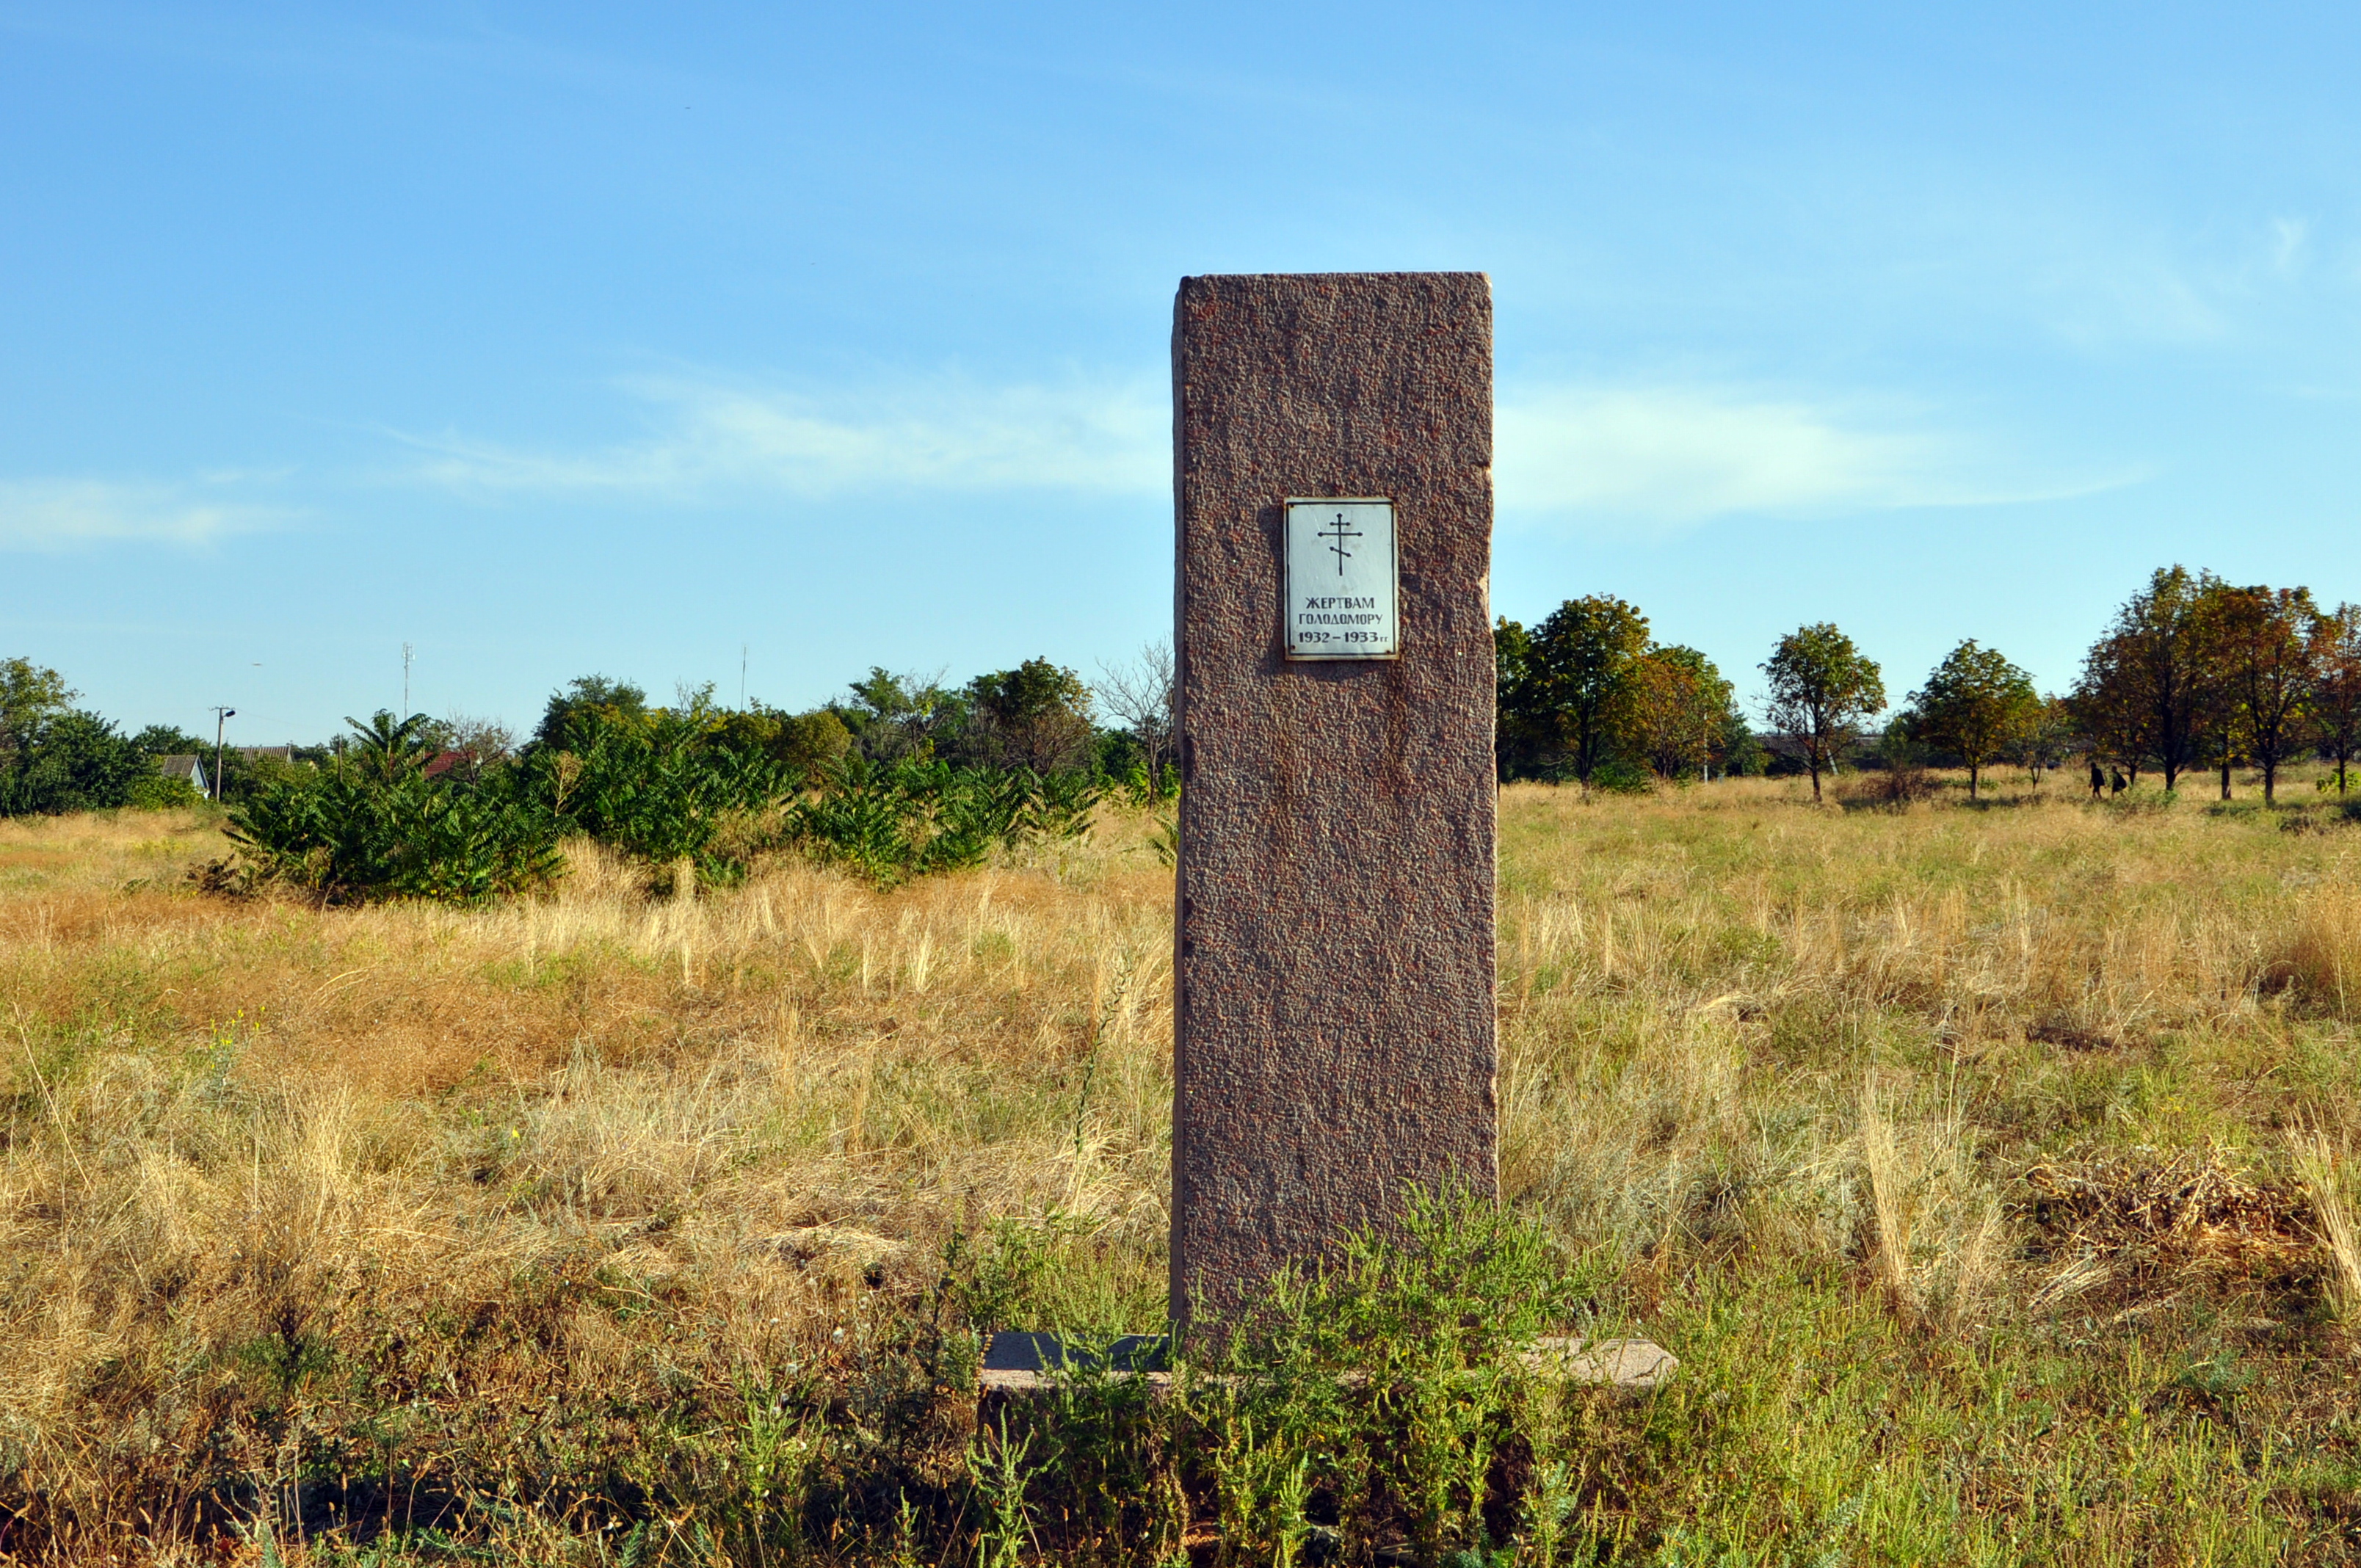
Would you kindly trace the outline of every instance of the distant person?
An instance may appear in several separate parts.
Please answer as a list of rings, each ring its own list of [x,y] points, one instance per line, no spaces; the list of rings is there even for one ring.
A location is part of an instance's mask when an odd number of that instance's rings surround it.
[[[2111,771],[2111,790],[2114,795],[2121,795],[2128,786],[2128,783],[2122,772],[2117,769]]]
[[[2090,788],[2093,798],[2100,798],[2105,787],[2106,780],[2100,764],[2094,759],[2091,762],[2089,772]]]

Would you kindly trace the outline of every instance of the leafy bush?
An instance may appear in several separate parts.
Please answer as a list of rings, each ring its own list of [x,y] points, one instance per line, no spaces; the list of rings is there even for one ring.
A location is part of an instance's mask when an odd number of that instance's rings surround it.
[[[715,854],[716,832],[734,815],[761,812],[789,796],[798,784],[789,765],[757,747],[732,748],[714,717],[693,707],[686,712],[659,708],[632,713],[610,707],[577,712],[560,730],[561,747],[542,743],[526,751],[511,783],[516,797],[544,813],[564,831],[584,834],[656,865],[693,858],[702,876],[729,881],[743,872],[742,856]]]
[[[1533,1223],[1469,1193],[1412,1194],[1400,1234],[1354,1236],[1320,1266],[1279,1278],[1220,1335],[1186,1335],[1172,1364],[1170,1398],[1152,1398],[1143,1379],[1118,1375],[1110,1362],[1153,1365],[1165,1352],[1154,1343],[1067,1340],[1074,1357],[1050,1398],[1006,1410],[979,1431],[966,1458],[973,1486],[963,1530],[936,1543],[943,1556],[979,1549],[985,1561],[1170,1560],[1185,1537],[1211,1528],[1227,1562],[1408,1561],[1433,1563],[1558,1561],[1580,1532],[1572,1507],[1582,1464],[1561,1369],[1536,1347],[1591,1327],[1587,1270],[1555,1251]],[[980,1330],[1002,1321],[1047,1321],[1049,1296],[1067,1288],[1049,1258],[991,1277],[1006,1247],[979,1251],[962,1306]]]
[[[818,793],[796,806],[789,817],[785,836],[807,852],[883,884],[979,864],[996,848],[1080,835],[1106,786],[1088,775],[957,768],[943,763],[907,762],[878,767],[855,755],[829,770]]]
[[[187,777],[168,777],[149,771],[136,778],[130,787],[126,804],[137,810],[165,810],[202,806],[205,798]]]
[[[331,903],[408,895],[469,904],[535,886],[558,874],[557,840],[579,833],[648,863],[658,884],[681,862],[693,862],[698,882],[738,881],[755,854],[791,844],[882,884],[979,864],[997,848],[1081,834],[1106,786],[1093,776],[958,767],[919,760],[876,765],[854,751],[834,716],[717,712],[701,692],[675,709],[617,701],[554,699],[540,738],[513,762],[446,771],[424,715],[398,721],[386,712],[356,726],[347,751],[328,770],[300,766],[262,774],[230,816],[244,867],[214,871],[212,883],[275,881]]]
[[[22,729],[6,753],[0,753],[0,816],[61,813],[119,807],[130,802],[134,787],[150,767],[148,760],[104,718],[83,710],[67,709],[43,715]]]
[[[1586,1309],[1584,1283],[1530,1221],[1466,1193],[1412,1195],[1400,1239],[1367,1233],[1349,1241],[1327,1270],[1278,1280],[1264,1310],[1178,1381],[1183,1442],[1212,1478],[1224,1540],[1258,1542],[1273,1561],[1290,1561],[1307,1545],[1316,1516],[1335,1520],[1329,1536],[1360,1543],[1401,1540],[1422,1563],[1462,1552],[1478,1563],[1509,1543],[1495,1525],[1527,1537],[1551,1534],[1550,1498],[1517,1496],[1510,1475],[1537,1478],[1549,1461],[1548,1377],[1526,1359],[1538,1340],[1575,1325]]]
[[[426,776],[432,751],[419,740],[427,721],[422,714],[398,722],[382,711],[367,726],[355,719],[354,753],[329,770],[284,769],[261,779],[230,814],[228,835],[245,857],[247,879],[297,887],[327,903],[411,896],[469,905],[548,883],[563,870],[554,820],[489,783],[470,784]]]

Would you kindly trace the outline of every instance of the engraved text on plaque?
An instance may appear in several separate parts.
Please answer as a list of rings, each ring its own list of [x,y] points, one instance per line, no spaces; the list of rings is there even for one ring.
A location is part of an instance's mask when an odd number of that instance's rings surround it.
[[[1366,498],[1290,499],[1286,502],[1286,655],[1297,659],[1392,658],[1399,656],[1398,573],[1394,509],[1389,499]]]

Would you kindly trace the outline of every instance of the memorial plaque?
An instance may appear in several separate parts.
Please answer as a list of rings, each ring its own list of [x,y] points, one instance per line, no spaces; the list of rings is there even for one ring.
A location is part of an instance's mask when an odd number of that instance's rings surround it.
[[[1398,619],[1399,581],[1394,510],[1389,499],[1342,497],[1331,499],[1290,499],[1287,502],[1287,654],[1295,659],[1392,658],[1399,654]]]
[[[1175,313],[1177,713],[1181,772],[1176,927],[1172,1311],[1225,1311],[1254,1298],[1276,1268],[1312,1264],[1351,1231],[1392,1225],[1409,1186],[1496,1190],[1493,647],[1488,590],[1491,519],[1490,291],[1480,273],[1197,277],[1182,281]]]

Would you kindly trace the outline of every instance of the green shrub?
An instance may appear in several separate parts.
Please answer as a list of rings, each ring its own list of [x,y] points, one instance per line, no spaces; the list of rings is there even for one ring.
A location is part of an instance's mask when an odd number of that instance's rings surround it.
[[[542,884],[559,872],[559,839],[580,833],[646,863],[658,885],[683,861],[694,861],[700,883],[734,883],[757,853],[790,845],[883,884],[979,864],[997,849],[1082,833],[1106,785],[1088,773],[1044,774],[913,761],[880,766],[845,750],[838,723],[712,712],[700,697],[678,709],[577,704],[548,722],[556,742],[536,741],[515,762],[489,765],[475,778],[428,776],[435,754],[423,714],[400,722],[385,712],[356,726],[345,756],[325,771],[304,766],[260,773],[230,817],[247,882],[278,882],[334,903],[406,895],[470,904]]]
[[[187,777],[169,777],[150,772],[136,778],[130,785],[126,804],[136,809],[159,811],[195,806],[203,804],[205,798]]]
[[[545,884],[563,870],[555,821],[490,780],[471,784],[425,776],[432,751],[419,740],[427,721],[423,714],[400,721],[381,711],[367,726],[357,721],[351,755],[328,770],[281,769],[262,777],[230,812],[228,834],[245,860],[247,879],[297,887],[325,902],[355,902],[390,897],[420,897],[468,905]]]
[[[0,755],[0,816],[64,813],[119,807],[130,802],[133,789],[151,765],[109,721],[95,714],[73,708],[42,714],[16,734],[10,750]]]
[[[979,864],[997,848],[1079,836],[1105,789],[1104,783],[1084,773],[1038,774],[1029,771],[957,768],[939,762],[906,762],[880,767],[854,754],[829,770],[818,793],[796,806],[787,818],[785,837],[818,860],[845,867],[882,885]]]
[[[565,832],[580,833],[656,866],[694,859],[702,879],[727,882],[743,874],[746,855],[762,846],[763,838],[738,832],[717,843],[723,828],[780,805],[799,788],[802,767],[773,753],[771,730],[729,723],[746,715],[714,715],[697,701],[682,709],[578,708],[557,729],[558,743],[529,747],[510,781],[515,798],[544,814]]]
[[[1427,1563],[1561,1560],[1580,1461],[1565,1408],[1577,1396],[1534,1350],[1537,1340],[1587,1329],[1593,1279],[1585,1263],[1559,1255],[1532,1223],[1473,1194],[1412,1194],[1400,1231],[1352,1237],[1324,1265],[1279,1277],[1221,1334],[1185,1337],[1174,1357],[1169,1399],[1109,1366],[1109,1351],[1151,1365],[1170,1352],[1066,1335],[1071,1362],[1052,1398],[1015,1408],[980,1431],[966,1458],[973,1485],[962,1540],[944,1539],[939,1550],[996,1555],[1020,1534],[1030,1538],[1026,1561],[1163,1560],[1211,1526],[1226,1562],[1412,1561]],[[963,1299],[974,1321],[1057,1322],[1086,1239],[1045,1226],[1033,1245],[1013,1248],[1007,1234],[972,1254]]]

